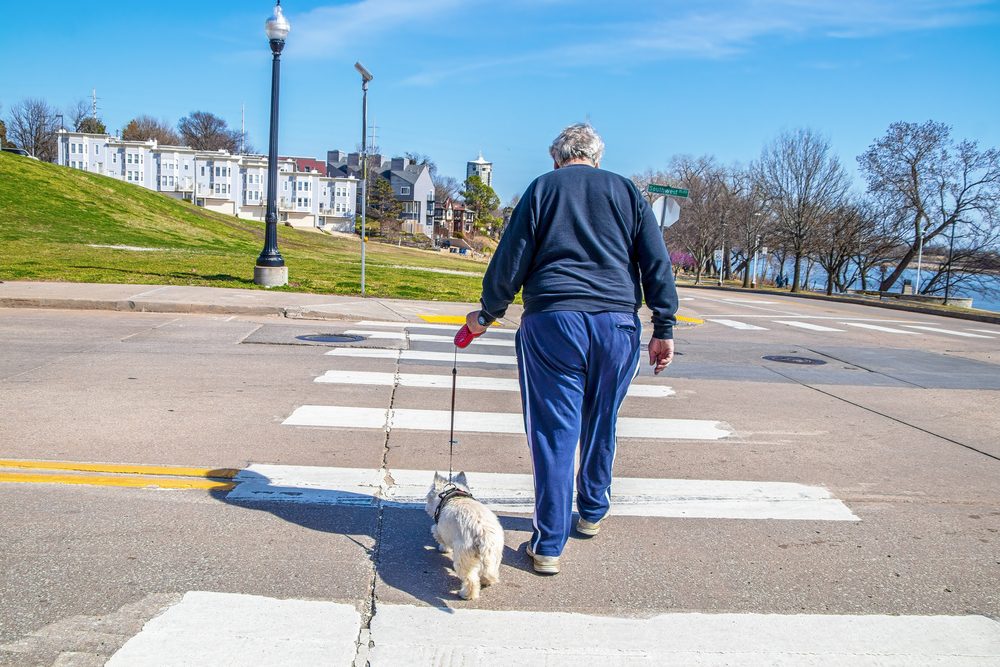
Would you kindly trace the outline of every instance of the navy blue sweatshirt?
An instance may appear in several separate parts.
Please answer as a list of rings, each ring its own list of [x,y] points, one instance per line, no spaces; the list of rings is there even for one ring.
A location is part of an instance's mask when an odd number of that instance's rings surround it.
[[[635,185],[622,176],[586,165],[568,165],[540,176],[529,185],[514,212],[485,275],[481,302],[484,310],[496,318],[503,315],[522,285],[525,313],[552,311],[610,312],[636,312],[641,305],[643,294],[653,314],[654,338],[671,338],[678,302],[669,256],[653,212]]]

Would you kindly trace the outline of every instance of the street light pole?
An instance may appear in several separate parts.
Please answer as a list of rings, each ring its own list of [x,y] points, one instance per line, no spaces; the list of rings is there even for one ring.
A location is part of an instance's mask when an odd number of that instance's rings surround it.
[[[758,258],[760,247],[760,237],[758,234],[755,239],[755,245],[753,267],[753,274],[751,284],[751,289],[756,289],[757,285],[758,269]]]
[[[355,62],[355,69],[361,74],[362,80],[363,101],[362,110],[362,149],[361,156],[362,160],[361,229],[361,294],[365,296],[365,265],[366,243],[366,216],[368,164],[367,153],[367,98],[368,84],[374,77],[360,62]]]
[[[278,136],[278,107],[280,68],[280,58],[290,26],[283,14],[278,0],[273,15],[265,22],[265,30],[273,54],[272,67],[269,150],[268,160],[267,200],[265,218],[265,240],[264,247],[257,260],[254,272],[254,283],[267,287],[280,286],[288,283],[288,270],[278,249],[277,240],[277,200],[278,178],[277,156]]]

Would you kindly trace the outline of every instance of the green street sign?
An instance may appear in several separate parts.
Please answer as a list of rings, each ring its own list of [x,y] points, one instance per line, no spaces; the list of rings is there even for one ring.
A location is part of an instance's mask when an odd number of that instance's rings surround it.
[[[655,184],[649,184],[647,187],[647,192],[651,194],[661,194],[684,198],[687,198],[690,190]]]

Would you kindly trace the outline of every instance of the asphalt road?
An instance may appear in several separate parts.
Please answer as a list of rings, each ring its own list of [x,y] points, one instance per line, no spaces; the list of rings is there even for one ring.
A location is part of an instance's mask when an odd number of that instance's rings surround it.
[[[620,413],[637,430],[619,441],[615,476],[634,481],[636,501],[593,539],[570,539],[558,577],[532,574],[522,548],[530,533],[530,514],[500,511],[507,539],[501,581],[474,603],[460,601],[448,561],[431,548],[430,519],[410,502],[370,502],[364,486],[345,488],[343,469],[389,475],[400,490],[411,471],[447,470],[448,435],[439,413],[449,410],[451,361],[420,358],[423,352],[453,352],[446,329],[223,316],[0,309],[0,459],[242,469],[235,490],[173,490],[64,483],[0,483],[0,664],[100,664],[191,590],[334,602],[354,608],[365,626],[409,607],[536,613],[539,624],[556,611],[635,620],[662,614],[899,615],[998,618],[1000,608],[1000,327],[854,305],[683,289],[682,314],[705,322],[680,326],[675,333],[679,355],[666,376],[653,377],[646,368],[635,382],[671,395],[630,396]],[[492,424],[493,412],[521,417],[518,393],[494,389],[459,389],[459,410],[470,413],[456,437],[455,469],[519,476],[532,472],[523,435]],[[737,493],[713,505],[705,500],[717,482],[781,483],[826,493],[838,519],[799,497],[757,505]],[[485,378],[487,384],[516,379],[515,365],[461,360],[459,378]],[[492,332],[469,348],[469,354],[513,356],[510,333]],[[664,480],[688,480],[682,509],[653,510]],[[359,346],[305,344],[298,334],[366,331]],[[484,475],[476,494],[519,481]],[[293,425],[283,422],[330,417],[343,425]],[[778,506],[804,511],[803,518],[772,518]],[[1000,657],[1000,634],[978,657]],[[0,464],[0,480],[23,473]],[[391,430],[376,422],[390,410]],[[715,428],[723,437],[690,434]]]

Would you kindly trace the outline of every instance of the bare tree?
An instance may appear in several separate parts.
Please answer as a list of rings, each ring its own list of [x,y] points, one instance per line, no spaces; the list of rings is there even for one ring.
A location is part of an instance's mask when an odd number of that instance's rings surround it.
[[[755,171],[752,165],[749,169],[732,169],[730,173],[730,216],[734,225],[733,238],[737,248],[742,249],[743,261],[743,288],[751,287],[751,260],[767,240],[769,220],[767,213],[768,202],[763,184],[755,176]]]
[[[92,134],[106,134],[106,127],[102,120],[94,114],[93,106],[85,100],[79,100],[68,108],[66,115],[70,120],[70,126],[73,127],[74,131]]]
[[[934,260],[929,269],[931,276],[924,289],[925,294],[945,294],[950,297],[959,292],[975,292],[996,294],[998,290],[995,278],[1000,267],[1000,226],[957,224],[954,229],[954,239],[949,229],[947,242],[942,236],[942,243],[927,249],[928,258]]]
[[[195,149],[212,151],[223,149],[235,154],[239,152],[241,133],[237,130],[231,130],[225,120],[209,112],[195,111],[180,120],[178,124],[178,128],[183,144]]]
[[[455,199],[462,189],[462,185],[455,178],[448,176],[434,175],[433,180],[435,195],[435,202],[442,203],[449,199]]]
[[[57,136],[59,127],[57,111],[41,99],[29,98],[20,101],[11,107],[7,123],[8,138],[13,144],[23,149],[40,160],[54,162],[58,157]]]
[[[847,190],[847,179],[844,171],[826,139],[809,129],[800,129],[781,134],[763,149],[757,168],[759,181],[766,190],[770,208],[776,224],[776,230],[793,256],[794,267],[791,291],[798,292],[801,288],[801,263],[808,253],[810,241],[822,215],[839,205]]]
[[[700,282],[705,269],[712,270],[712,261],[715,250],[721,247],[728,218],[728,195],[725,172],[710,155],[694,158],[690,156],[678,156],[672,159],[668,172],[647,173],[633,178],[650,182],[667,182],[689,190],[689,196],[684,205],[680,219],[663,234],[669,244],[682,246],[693,258],[696,284]]]
[[[857,160],[867,178],[869,191],[886,205],[901,212],[906,221],[908,247],[890,275],[883,280],[880,289],[886,292],[896,282],[923,245],[948,229],[950,225],[969,225],[987,230],[997,224],[997,214],[1000,203],[1000,153],[995,148],[979,150],[976,143],[966,140],[956,143],[951,138],[951,128],[943,123],[928,121],[922,124],[901,122],[892,123],[884,136],[878,139]]]
[[[181,145],[181,139],[166,121],[158,120],[149,115],[140,115],[129,121],[122,132],[122,139],[133,141],[144,141],[152,139],[156,140],[158,144],[169,145]]]

